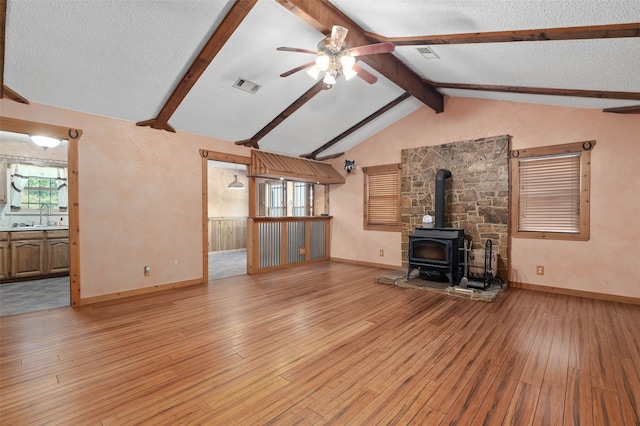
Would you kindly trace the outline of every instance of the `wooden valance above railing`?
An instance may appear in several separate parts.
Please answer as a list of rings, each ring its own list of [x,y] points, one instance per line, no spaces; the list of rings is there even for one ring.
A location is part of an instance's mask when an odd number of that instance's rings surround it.
[[[258,150],[251,151],[251,163],[247,172],[247,176],[279,179],[282,177],[288,180],[311,183],[326,184],[344,184],[345,178],[334,168],[330,164],[307,159],[290,157]]]

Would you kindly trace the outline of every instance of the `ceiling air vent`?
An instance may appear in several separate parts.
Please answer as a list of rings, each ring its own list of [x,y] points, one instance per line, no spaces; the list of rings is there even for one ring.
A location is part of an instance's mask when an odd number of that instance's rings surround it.
[[[439,59],[439,57],[431,48],[427,47],[419,47],[421,48],[417,48],[417,49],[425,58],[430,59]]]
[[[257,84],[242,78],[238,78],[238,80],[233,84],[233,88],[234,87],[252,94],[255,94],[261,87],[261,86]]]

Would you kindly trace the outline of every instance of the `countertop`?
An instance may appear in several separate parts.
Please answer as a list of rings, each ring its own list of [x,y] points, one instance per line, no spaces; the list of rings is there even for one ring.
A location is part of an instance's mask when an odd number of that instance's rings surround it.
[[[24,226],[12,227],[0,226],[0,232],[4,232],[8,231],[12,232],[29,231],[56,230],[68,230],[68,226],[52,226],[42,225],[44,226],[37,225],[32,226]]]

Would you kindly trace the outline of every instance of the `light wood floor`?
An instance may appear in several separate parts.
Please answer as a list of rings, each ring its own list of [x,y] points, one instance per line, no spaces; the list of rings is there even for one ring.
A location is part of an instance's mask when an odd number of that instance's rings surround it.
[[[299,424],[397,424],[444,425],[457,424],[638,425],[640,415],[640,307],[509,288],[494,304],[373,283],[383,270],[347,264],[326,262],[283,272],[228,278],[203,286],[74,309],[70,307],[1,318],[1,425],[53,424],[78,425],[173,424],[276,425]]]

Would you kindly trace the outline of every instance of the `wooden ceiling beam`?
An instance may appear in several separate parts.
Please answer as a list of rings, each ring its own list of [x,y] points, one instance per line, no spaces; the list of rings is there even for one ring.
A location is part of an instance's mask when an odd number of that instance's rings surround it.
[[[156,118],[139,122],[135,125],[142,126],[149,126],[155,129],[160,129],[175,132],[172,126],[168,125],[168,121],[209,65],[253,7],[257,2],[257,0],[236,0],[228,13],[193,62],[190,67],[176,87]]]
[[[337,153],[321,157],[319,157],[315,160],[320,161],[326,161],[337,158],[344,155],[346,153],[342,152],[339,152],[341,153]]]
[[[388,111],[406,99],[410,97],[410,94],[405,92],[400,96],[353,126],[348,129],[333,139],[312,152],[312,153],[301,155],[302,157],[316,160],[318,154],[328,149],[340,141]],[[323,159],[332,158],[328,156]]]
[[[253,138],[235,142],[238,145],[242,145],[259,149],[258,141],[265,136],[307,102],[322,90],[325,88],[325,83],[321,80],[315,84],[275,118],[252,137]]]
[[[10,99],[16,102],[22,103],[28,105],[29,103],[28,99],[27,99],[11,89],[5,85],[3,85],[2,88],[1,98],[5,98]]]
[[[371,42],[390,42],[397,46],[432,45],[455,44],[490,43],[530,41],[574,40],[589,39],[640,37],[640,23],[622,24],[555,28],[528,30],[506,31],[437,35],[405,37],[386,37],[365,31],[365,38]]]
[[[640,114],[640,105],[635,105],[631,106],[611,108],[604,109],[603,112],[613,113],[624,114]]]
[[[0,99],[6,98],[24,104],[29,104],[28,100],[4,84],[4,66],[5,64],[6,18],[7,0],[0,0]]]
[[[593,98],[631,100],[640,100],[640,92],[599,91],[595,90],[562,89],[554,88],[523,87],[517,86],[481,85],[472,84],[450,83],[433,82],[429,80],[429,83],[438,88],[443,89],[455,89],[483,91],[529,94],[559,96],[584,97]]]
[[[327,0],[277,0],[281,5],[312,26],[325,34],[330,31],[333,25],[340,25],[349,29],[346,40],[349,46],[353,47],[370,44],[370,41],[366,38],[364,30]],[[444,97],[391,53],[364,56],[357,58],[370,66],[410,94],[438,113],[444,111]]]

